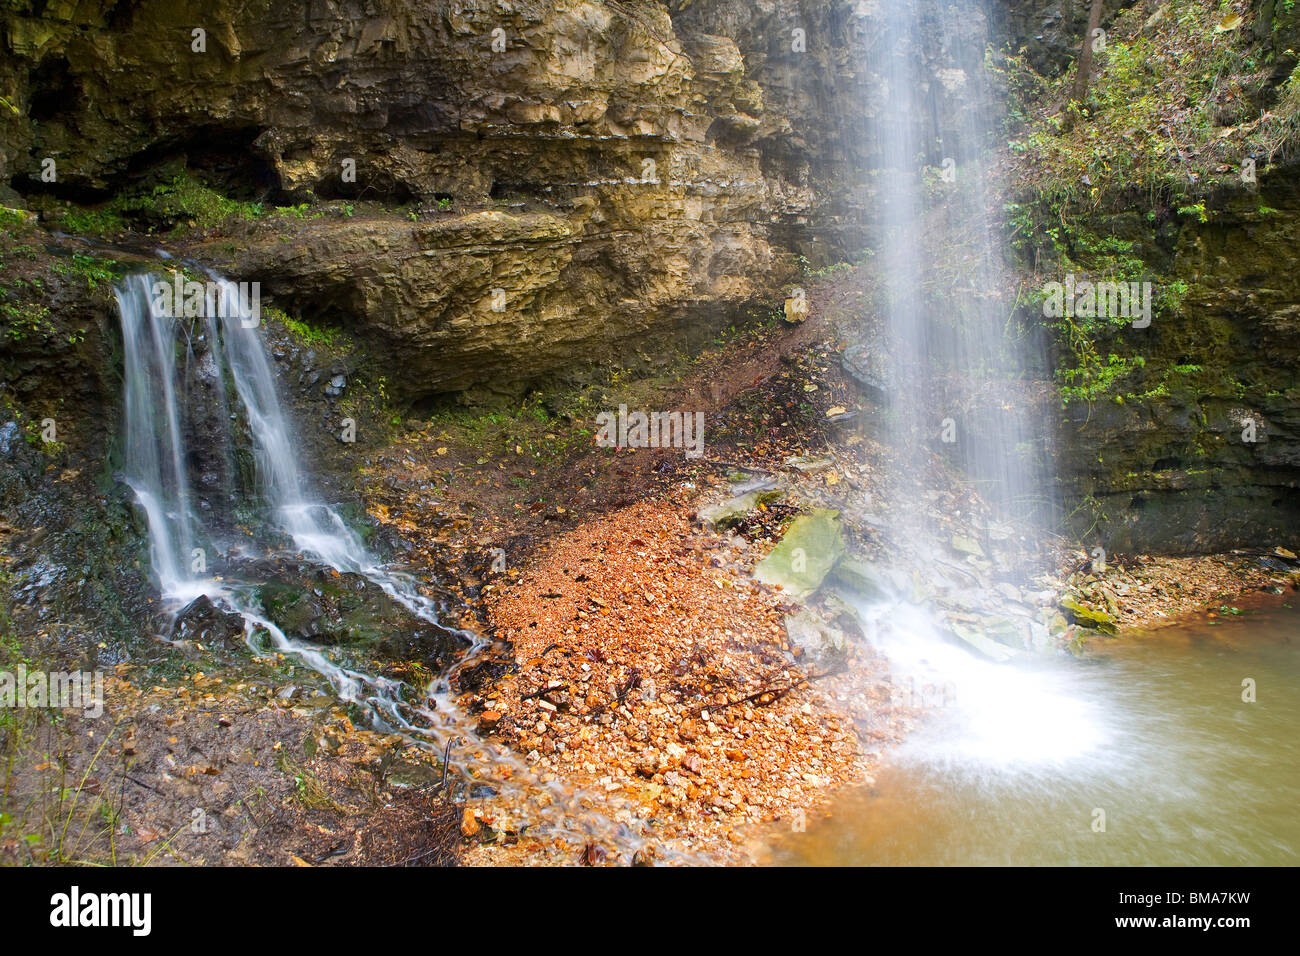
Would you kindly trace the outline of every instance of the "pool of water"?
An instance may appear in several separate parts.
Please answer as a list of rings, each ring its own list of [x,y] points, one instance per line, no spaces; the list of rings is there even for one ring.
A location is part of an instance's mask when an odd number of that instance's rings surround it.
[[[828,817],[808,821],[806,831],[781,837],[773,851],[773,863],[864,865],[1295,865],[1300,857],[1300,608],[1277,605],[1231,617],[1110,640],[1082,661],[1049,661],[1028,665],[993,665],[923,639],[889,652],[897,668],[946,689],[935,712],[875,777],[874,783],[839,798]]]

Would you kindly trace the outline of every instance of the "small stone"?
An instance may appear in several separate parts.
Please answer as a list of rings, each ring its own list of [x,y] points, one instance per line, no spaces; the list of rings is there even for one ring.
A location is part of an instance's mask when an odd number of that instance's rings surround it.
[[[647,844],[637,850],[634,854],[632,864],[635,867],[649,867],[654,866],[654,862],[657,855],[656,847],[652,844]]]
[[[10,457],[21,434],[21,429],[16,421],[9,421],[0,427],[0,456]]]
[[[479,833],[481,828],[479,822],[475,816],[473,810],[466,808],[463,812],[460,825],[461,832],[466,837],[472,837]]]

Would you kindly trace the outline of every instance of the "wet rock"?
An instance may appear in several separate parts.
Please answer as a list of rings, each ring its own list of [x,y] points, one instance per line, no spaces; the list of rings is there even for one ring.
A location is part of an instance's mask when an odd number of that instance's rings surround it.
[[[753,490],[729,499],[718,504],[701,510],[698,515],[699,520],[711,528],[718,530],[724,530],[742,523],[746,517],[760,505],[773,501],[781,497],[780,489]]]
[[[799,655],[801,663],[808,662],[816,671],[823,672],[835,669],[844,663],[848,655],[849,643],[843,631],[822,619],[812,611],[804,610],[785,618],[785,626],[791,645],[803,651]]]
[[[733,496],[738,496],[754,492],[765,492],[778,490],[779,486],[778,481],[770,475],[760,474],[751,475],[746,473],[737,473],[732,479],[730,490]]]
[[[1012,648],[991,639],[982,632],[978,627],[966,622],[950,620],[949,627],[950,633],[983,656],[997,662],[1007,662],[1018,655]]]
[[[261,599],[265,610],[274,623],[289,636],[298,638],[320,641],[328,624],[322,620],[325,613],[323,605],[310,591],[288,585],[269,583],[261,589]]]
[[[806,320],[810,313],[807,299],[803,296],[786,298],[783,309],[785,320],[792,324],[798,324]]]
[[[481,826],[474,812],[471,808],[465,808],[462,814],[460,828],[462,835],[468,838],[473,837],[480,832]]]
[[[765,559],[755,567],[755,578],[768,586],[779,587],[788,595],[801,599],[815,592],[844,553],[845,547],[837,511],[819,509],[792,522],[782,540]]]
[[[899,583],[892,578],[889,572],[851,554],[847,554],[835,564],[831,577],[833,583],[848,593],[868,599],[886,599],[896,594],[901,589]]]
[[[442,777],[441,771],[436,767],[422,761],[411,759],[398,759],[393,763],[387,778],[392,784],[402,787],[423,788],[429,788],[438,784]]]
[[[212,646],[220,646],[234,649],[244,646],[245,625],[243,617],[236,612],[219,607],[206,595],[202,595],[192,601],[177,615],[172,627],[173,640],[192,642]]]
[[[834,467],[834,461],[826,456],[796,456],[787,459],[782,466],[783,470],[791,471],[806,475],[818,474]]]
[[[846,429],[850,426],[854,425],[861,417],[860,412],[847,410],[833,409],[827,413],[826,419],[827,423],[838,429]]]
[[[1277,558],[1269,556],[1263,556],[1258,559],[1258,564],[1262,567],[1274,571],[1287,571],[1291,569],[1291,565]]]
[[[438,670],[451,663],[467,645],[465,638],[457,632],[416,615],[362,575],[322,569],[298,577],[285,572],[259,587],[259,600],[267,616],[290,637],[319,644],[357,646],[380,650],[395,659],[425,661]]]
[[[998,582],[995,586],[995,590],[1004,598],[1009,601],[1022,604],[1024,600],[1021,590],[1013,584],[1009,582]]]
[[[959,534],[954,534],[951,538],[951,545],[954,550],[960,553],[973,556],[979,558],[985,557],[985,553],[979,543],[975,539]]]
[[[985,635],[1001,644],[1014,650],[1022,650],[1025,646],[1025,624],[1020,621],[1001,615],[988,615],[982,622],[981,626]]]
[[[0,427],[0,457],[11,457],[18,441],[21,437],[21,429],[16,421],[9,421]]]
[[[654,867],[657,855],[656,847],[652,844],[647,844],[636,850],[633,857],[632,866],[637,867]]]
[[[844,371],[863,391],[867,396],[879,403],[887,403],[891,392],[888,372],[889,366],[885,359],[875,347],[867,344],[860,344],[848,347],[841,355],[841,364]]]

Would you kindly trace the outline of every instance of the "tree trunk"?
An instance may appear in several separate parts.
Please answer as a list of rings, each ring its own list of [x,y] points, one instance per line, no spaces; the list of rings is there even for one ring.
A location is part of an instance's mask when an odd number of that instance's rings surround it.
[[[1094,33],[1100,26],[1104,0],[1091,0],[1088,24],[1084,37],[1072,97],[1073,102],[1081,104],[1086,96],[1093,64],[1093,51]]]

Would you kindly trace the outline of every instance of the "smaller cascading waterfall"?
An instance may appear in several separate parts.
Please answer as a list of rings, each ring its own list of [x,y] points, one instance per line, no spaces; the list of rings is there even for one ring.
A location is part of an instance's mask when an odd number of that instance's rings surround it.
[[[115,291],[123,328],[125,388],[125,440],[123,476],[146,515],[150,535],[151,560],[164,596],[182,596],[188,591],[196,522],[191,500],[176,392],[177,378],[174,319],[160,314],[153,306],[147,277],[137,276],[118,284]]]
[[[232,316],[231,330],[221,336],[222,351],[253,438],[260,494],[273,511],[275,521],[300,549],[338,570],[360,573],[377,570],[360,540],[334,510],[318,500],[309,492],[279,399],[274,376],[261,341],[251,331],[255,326],[237,287],[228,280],[216,276],[206,291],[205,313],[211,317],[228,311],[220,303],[236,303],[240,314]]]
[[[200,595],[242,616],[249,645],[263,634],[278,652],[293,656],[326,678],[341,699],[359,705],[380,726],[441,752],[458,744],[456,775],[465,782],[494,779],[492,770],[506,764],[510,786],[548,795],[530,809],[535,826],[581,845],[595,837],[636,849],[648,833],[588,812],[602,797],[541,780],[505,746],[477,738],[473,721],[453,701],[450,676],[489,643],[480,635],[443,624],[441,604],[419,591],[409,576],[383,566],[337,512],[313,492],[280,400],[276,379],[249,303],[232,282],[214,274],[203,285],[202,306],[185,316],[177,295],[168,300],[161,294],[176,278],[142,273],[124,278],[114,287],[123,327],[125,436],[121,479],[132,489],[147,521],[152,564],[164,602],[175,613]],[[251,544],[241,539],[229,552],[273,553],[286,537],[299,553],[336,571],[359,574],[424,621],[457,633],[466,642],[466,657],[409,701],[400,682],[345,666],[315,646],[292,639],[265,614],[253,596],[258,581],[238,581],[239,567],[217,578],[195,554],[216,555],[230,536],[240,508],[265,511],[267,525]],[[219,476],[195,489],[194,468],[200,461],[216,473],[221,466],[203,445],[215,441],[230,451],[239,445],[241,424],[252,446],[255,490],[237,478],[227,488]]]
[[[152,562],[163,598],[177,608],[202,594],[243,615],[250,631],[268,633],[278,649],[292,652],[329,679],[341,696],[377,710],[404,732],[426,729],[410,722],[411,706],[399,701],[396,683],[345,669],[315,649],[292,641],[246,598],[242,589],[212,575],[206,566],[219,550],[218,540],[230,530],[204,516],[231,506],[230,501],[211,501],[230,493],[245,505],[263,505],[269,513],[270,532],[286,535],[298,551],[335,570],[362,574],[418,616],[441,627],[436,603],[416,590],[408,578],[382,568],[334,509],[313,496],[298,466],[297,454],[250,305],[230,281],[214,276],[202,286],[202,304],[185,317],[171,294],[173,282],[143,273],[123,279],[115,289],[124,335],[125,442],[122,475],[147,517]],[[218,494],[196,495],[192,460],[204,454],[203,444],[216,441],[233,448],[238,442],[232,431],[240,415],[227,413],[225,382],[231,382],[252,442],[258,493],[217,486]],[[221,434],[192,435],[204,420],[222,429]],[[477,636],[462,632],[472,647],[483,643]],[[201,404],[215,401],[219,415]]]

